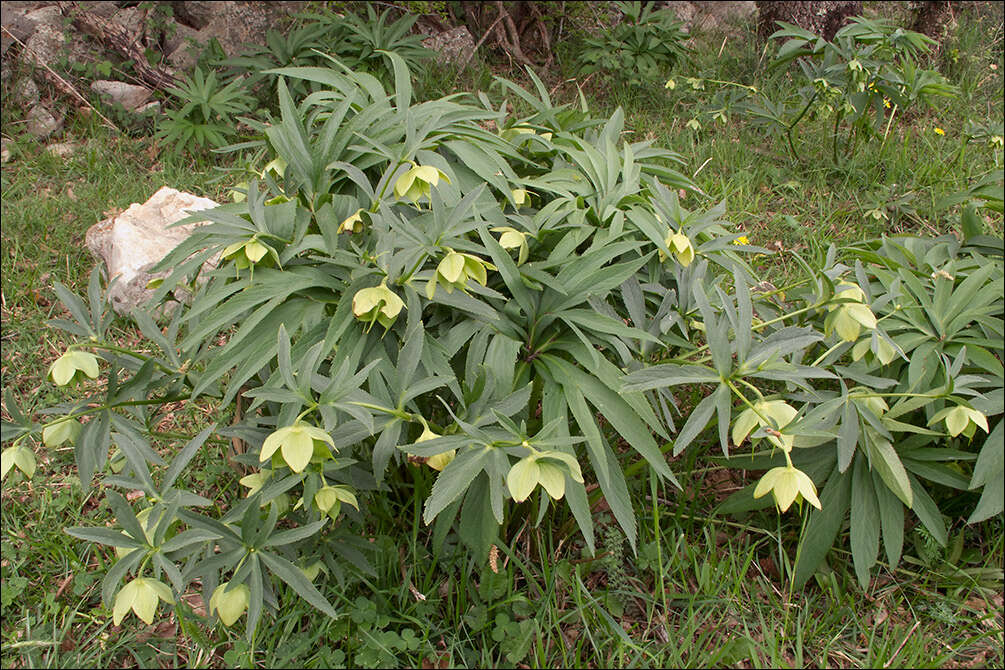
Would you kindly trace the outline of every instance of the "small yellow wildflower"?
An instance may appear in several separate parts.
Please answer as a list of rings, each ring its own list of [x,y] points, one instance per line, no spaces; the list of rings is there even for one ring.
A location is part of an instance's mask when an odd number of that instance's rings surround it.
[[[665,83],[665,88],[671,90],[675,89],[676,85],[675,81],[674,79],[670,79]]]
[[[890,102],[888,98],[883,98],[883,103],[885,108],[891,108],[891,106]]]
[[[733,240],[732,244],[740,246],[741,245],[749,245],[750,242],[747,236],[743,235]]]
[[[937,135],[943,136],[945,135],[945,131],[941,128],[940,127],[936,127],[935,126],[934,131]]]

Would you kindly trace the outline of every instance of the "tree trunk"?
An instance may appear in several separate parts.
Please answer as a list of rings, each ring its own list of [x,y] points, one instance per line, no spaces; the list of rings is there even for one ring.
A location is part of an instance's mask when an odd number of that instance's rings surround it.
[[[916,13],[911,29],[938,41],[942,40],[948,24],[952,17],[951,1],[946,0],[916,2]]]
[[[826,40],[831,41],[836,33],[846,22],[848,17],[862,14],[862,3],[858,1],[767,1],[759,0],[755,3],[758,13],[758,35],[762,42],[778,29],[777,21],[781,21],[793,24],[822,36]]]

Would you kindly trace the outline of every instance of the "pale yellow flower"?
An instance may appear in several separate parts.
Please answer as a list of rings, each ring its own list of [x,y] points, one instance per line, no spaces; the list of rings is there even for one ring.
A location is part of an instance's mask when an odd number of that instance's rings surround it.
[[[353,298],[353,313],[359,320],[372,324],[376,320],[387,329],[391,326],[401,310],[405,308],[403,301],[382,282],[379,286],[359,290]]]
[[[278,429],[266,438],[261,448],[260,461],[264,462],[270,459],[278,450],[281,454],[283,461],[296,473],[302,472],[314,456],[316,451],[330,456],[330,452],[325,444],[334,449],[334,442],[331,436],[322,429],[307,424],[299,423]]]
[[[99,373],[98,360],[94,355],[87,352],[72,350],[68,350],[58,359],[52,365],[49,370],[49,374],[55,383],[60,386],[65,386],[75,379],[84,375],[92,379],[96,378]]]
[[[805,499],[816,508],[821,509],[815,486],[809,476],[795,467],[789,462],[786,466],[782,466],[771,469],[761,478],[754,491],[754,498],[759,498],[765,495],[770,491],[774,496],[776,504],[781,512],[785,512],[796,500]]]
[[[147,578],[137,578],[122,588],[117,595],[113,609],[113,624],[118,626],[130,609],[143,621],[148,625],[152,624],[159,600],[163,600],[169,604],[174,604],[174,599],[168,586],[156,580]]]
[[[244,613],[247,609],[250,601],[250,588],[244,584],[236,585],[228,589],[230,582],[225,582],[217,587],[212,594],[209,605],[209,614],[216,613],[224,625],[228,627],[233,625]]]

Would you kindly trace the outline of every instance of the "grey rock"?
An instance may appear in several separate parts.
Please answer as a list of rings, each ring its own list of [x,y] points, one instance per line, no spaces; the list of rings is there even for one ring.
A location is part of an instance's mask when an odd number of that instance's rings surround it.
[[[105,80],[99,80],[91,83],[90,88],[101,97],[104,101],[120,105],[130,111],[135,111],[149,101],[152,95],[152,91],[142,86],[134,85],[119,81]]]
[[[733,24],[745,21],[755,16],[757,11],[754,1],[667,1],[660,4],[672,10],[688,29],[715,30],[723,30]]]
[[[215,38],[228,56],[238,55],[248,43],[263,43],[268,30],[282,17],[300,10],[306,3],[298,1],[248,2],[227,1],[203,3],[182,3],[186,8],[190,5],[209,5],[206,11],[212,10],[212,16],[204,12],[199,20],[192,19],[191,23],[201,25],[199,29],[168,55],[168,63],[179,70],[190,69],[197,61],[203,47]],[[177,3],[172,4],[181,19],[184,14],[177,9]],[[208,17],[208,21],[203,24],[201,20]]]
[[[14,100],[26,107],[30,107],[37,104],[40,99],[40,92],[37,85],[31,77],[22,77],[14,86],[12,92]]]
[[[117,10],[110,18],[110,22],[120,28],[133,40],[137,41],[141,39],[145,29],[145,12],[136,8],[126,8]]]
[[[176,51],[190,40],[194,40],[198,34],[197,30],[182,23],[173,22],[169,31],[165,34],[164,49],[164,53],[169,55]]]
[[[219,14],[222,9],[221,5],[229,4],[221,2],[197,1],[174,1],[170,3],[179,22],[196,30],[202,29],[207,25]]]
[[[465,26],[459,26],[430,37],[423,41],[424,46],[437,52],[437,60],[448,63],[459,65],[468,61],[474,51],[475,44],[471,34]]]
[[[55,143],[48,145],[47,150],[49,153],[56,157],[65,158],[71,156],[78,149],[80,145],[74,142],[63,142],[61,143]]]
[[[33,135],[40,138],[45,138],[60,130],[63,125],[63,117],[55,115],[43,106],[39,104],[33,107],[27,114],[27,129]]]
[[[63,22],[63,16],[61,11],[57,5],[45,5],[29,11],[24,14],[25,18],[40,26],[61,27]]]
[[[161,106],[160,101],[154,100],[143,105],[134,110],[135,113],[139,115],[146,114],[155,114],[159,113]]]
[[[35,24],[35,30],[25,43],[25,47],[19,55],[21,61],[32,67],[46,67],[55,68],[63,57],[73,61],[79,61],[87,57],[89,50],[83,37],[74,33],[68,39],[65,27],[66,20],[57,6],[44,6],[28,13],[24,16]]]
[[[0,4],[0,24],[5,30],[0,32],[0,53],[5,54],[10,47],[18,40],[22,42],[26,41],[35,30],[35,22],[25,17],[23,13],[7,6],[11,3]]]
[[[111,20],[120,9],[119,7],[120,3],[113,0],[93,0],[86,3],[86,8],[87,12],[98,16],[107,20]]]
[[[213,200],[164,186],[143,204],[135,203],[122,213],[91,226],[86,233],[85,242],[89,250],[105,264],[108,277],[116,279],[108,292],[114,311],[124,315],[147,300],[153,292],[145,287],[153,279],[167,276],[168,272],[153,274],[148,271],[177,245],[189,237],[195,229],[208,222],[201,222],[169,227],[193,212],[217,207]],[[204,269],[215,267],[216,258],[207,261]]]
[[[11,147],[12,143],[5,138],[0,138],[0,163],[5,163],[9,162],[12,156],[12,152]]]

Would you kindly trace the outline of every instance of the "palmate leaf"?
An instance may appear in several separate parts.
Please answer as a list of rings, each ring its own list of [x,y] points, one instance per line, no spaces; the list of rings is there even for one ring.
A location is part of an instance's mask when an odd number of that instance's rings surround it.
[[[428,526],[440,512],[457,499],[469,486],[476,476],[490,464],[490,448],[482,446],[473,446],[467,449],[460,450],[455,458],[441,472],[434,483],[431,493],[424,506],[423,519]]]
[[[540,357],[548,366],[556,380],[564,386],[572,384],[577,387],[590,402],[601,412],[614,428],[650,465],[659,476],[667,478],[679,488],[679,484],[667,464],[649,429],[639,417],[636,411],[617,393],[596,377],[557,357],[549,354],[545,354]]]

